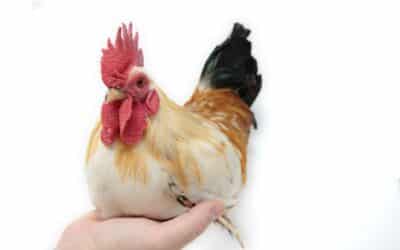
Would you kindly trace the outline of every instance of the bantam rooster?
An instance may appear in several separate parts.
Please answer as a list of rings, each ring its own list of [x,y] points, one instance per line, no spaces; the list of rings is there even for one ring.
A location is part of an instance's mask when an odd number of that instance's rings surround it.
[[[256,126],[255,118],[250,108],[261,88],[261,76],[257,72],[257,63],[251,54],[251,44],[247,39],[250,31],[236,22],[229,37],[212,51],[203,68],[198,86],[189,101],[183,107],[171,101],[145,70],[142,50],[138,48],[138,35],[132,33],[132,23],[128,27],[124,24],[118,30],[114,45],[109,38],[107,48],[102,50],[101,69],[102,79],[108,90],[101,112],[101,119],[92,132],[87,152],[86,163],[86,173],[91,199],[103,219],[114,217],[134,215],[163,220],[172,218],[184,213],[201,201],[212,199],[222,200],[227,210],[233,207],[237,203],[239,194],[246,180],[246,152],[249,135],[252,125]],[[216,221],[230,231],[243,246],[237,231],[225,214]]]

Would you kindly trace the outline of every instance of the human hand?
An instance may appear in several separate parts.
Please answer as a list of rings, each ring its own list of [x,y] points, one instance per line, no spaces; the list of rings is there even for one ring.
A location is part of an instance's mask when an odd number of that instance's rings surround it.
[[[96,218],[96,214],[92,212],[69,225],[62,235],[58,243],[57,250],[176,250],[180,249],[193,240],[203,232],[211,222],[223,214],[224,208],[223,204],[218,201],[208,201],[199,204],[186,213],[171,220],[164,222],[159,222],[143,218],[127,217],[129,218],[116,218],[102,221]]]

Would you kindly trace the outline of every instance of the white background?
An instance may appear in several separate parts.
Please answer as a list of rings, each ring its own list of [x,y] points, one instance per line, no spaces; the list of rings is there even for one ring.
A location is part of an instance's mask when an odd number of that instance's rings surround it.
[[[2,168],[1,249],[52,249],[65,226],[73,219],[91,209],[82,168],[88,136],[98,116],[105,91],[99,72],[100,50],[122,21],[132,21],[140,33],[140,43],[144,50],[146,68],[171,98],[182,104],[192,94],[204,61],[215,45],[225,39],[236,20],[252,29],[253,53],[258,60],[264,86],[253,108],[259,123],[259,130],[253,132],[250,145],[249,179],[239,206],[234,213],[234,218],[249,249],[291,250],[295,249],[320,250],[379,250],[400,249],[400,7],[398,1],[357,1],[353,0],[317,1],[298,1],[282,0],[257,2],[233,1],[111,1],[107,2],[35,0],[32,5],[32,13],[23,30],[16,28],[13,23],[5,24],[10,32],[3,40],[1,58],[8,68],[2,78],[1,112]],[[237,249],[237,244],[224,232],[214,225],[187,249]]]

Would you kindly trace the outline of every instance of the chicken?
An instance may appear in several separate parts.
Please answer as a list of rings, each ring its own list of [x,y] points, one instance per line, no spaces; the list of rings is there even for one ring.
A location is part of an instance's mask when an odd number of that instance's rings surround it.
[[[132,24],[120,26],[114,44],[109,40],[101,60],[102,79],[108,90],[101,112],[101,118],[91,134],[87,153],[85,170],[91,199],[103,219],[133,215],[163,220],[172,218],[184,213],[191,207],[204,200],[215,199],[223,201],[227,211],[238,203],[238,196],[246,181],[246,152],[250,130],[256,119],[250,109],[261,88],[261,76],[257,72],[257,63],[251,54],[251,43],[246,39],[251,31],[236,23],[230,36],[220,45],[215,48],[207,60],[201,74],[200,80],[190,100],[183,107],[171,101],[145,70],[142,50],[138,48],[138,34],[132,35]],[[232,233],[241,242],[237,231],[225,214],[217,220]]]

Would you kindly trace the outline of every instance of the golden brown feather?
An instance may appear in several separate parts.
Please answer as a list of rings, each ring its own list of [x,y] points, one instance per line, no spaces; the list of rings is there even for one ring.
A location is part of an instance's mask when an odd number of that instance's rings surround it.
[[[190,100],[185,105],[185,107],[192,111],[201,115],[216,124],[220,129],[240,151],[241,155],[242,180],[244,184],[246,180],[246,164],[247,146],[250,129],[252,125],[253,116],[248,106],[241,100],[239,96],[230,89],[201,89],[197,88]]]

